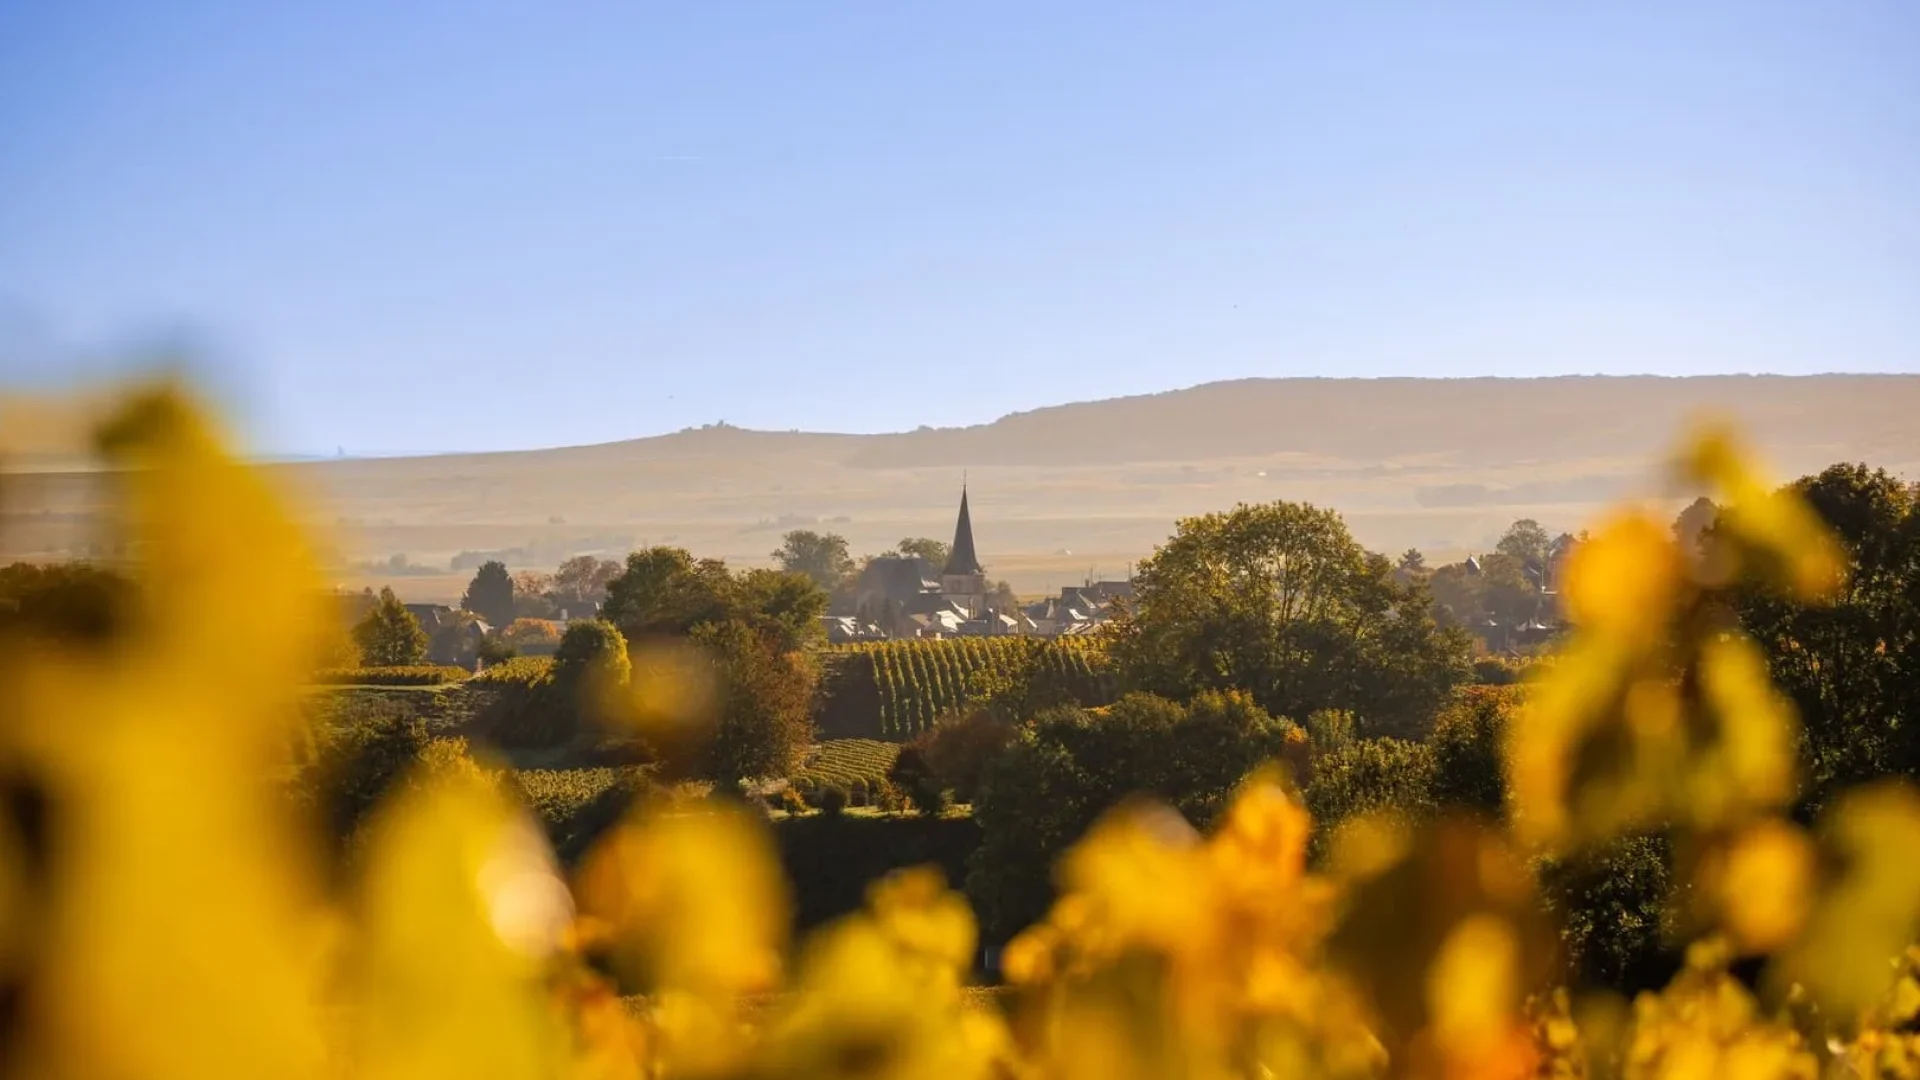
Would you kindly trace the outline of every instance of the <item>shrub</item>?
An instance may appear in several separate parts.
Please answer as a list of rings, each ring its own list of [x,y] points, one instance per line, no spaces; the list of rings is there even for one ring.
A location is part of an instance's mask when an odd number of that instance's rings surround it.
[[[820,788],[817,800],[818,807],[825,815],[834,816],[843,813],[850,804],[850,794],[848,788],[839,784],[827,784]]]
[[[851,806],[870,806],[870,797],[868,783],[863,779],[857,779],[848,784],[849,802]]]
[[[807,801],[794,787],[790,786],[781,790],[779,794],[779,808],[793,815],[800,815],[809,809]]]
[[[330,668],[316,672],[310,680],[316,685],[417,686],[440,685],[458,682],[467,678],[469,673],[458,667],[435,665],[407,665],[409,666]]]
[[[891,786],[904,793],[918,811],[928,814],[942,813],[950,803],[945,786],[925,759],[922,749],[917,744],[910,744],[900,749],[887,776]]]
[[[482,666],[491,666],[512,659],[518,655],[517,649],[509,642],[497,636],[490,636],[482,639],[476,648],[475,654],[476,662]]]

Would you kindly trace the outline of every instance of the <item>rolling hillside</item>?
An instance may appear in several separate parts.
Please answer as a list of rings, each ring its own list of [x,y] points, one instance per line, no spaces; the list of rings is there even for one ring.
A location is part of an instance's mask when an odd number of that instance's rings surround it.
[[[674,543],[742,562],[764,562],[787,527],[814,527],[844,533],[856,552],[882,550],[904,535],[948,535],[964,469],[971,483],[976,531],[989,572],[1030,593],[1122,570],[1170,533],[1176,518],[1248,501],[1297,498],[1340,508],[1362,541],[1382,550],[1417,546],[1439,557],[1486,546],[1513,517],[1532,516],[1553,527],[1575,527],[1603,502],[1624,494],[1673,497],[1655,486],[1655,463],[1688,416],[1708,408],[1740,419],[1784,477],[1848,458],[1920,476],[1920,376],[1593,377],[1435,380],[1272,379],[1210,384],[1179,391],[1038,409],[973,427],[870,435],[759,432],[717,427],[600,445],[501,453],[274,465],[299,492],[340,555],[339,580],[352,585],[387,583],[410,598],[451,599],[472,571],[446,569],[460,552],[499,554],[511,565],[547,568],[577,550],[615,554],[642,543]],[[100,477],[77,473],[15,473],[3,488],[6,554],[48,557],[73,548],[100,496]],[[398,554],[429,569],[402,576],[378,576],[359,564]]]

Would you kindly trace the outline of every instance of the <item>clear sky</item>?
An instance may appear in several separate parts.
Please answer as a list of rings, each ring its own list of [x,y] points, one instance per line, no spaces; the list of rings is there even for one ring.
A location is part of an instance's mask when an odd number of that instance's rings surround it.
[[[134,347],[184,340],[269,452],[382,452],[521,447],[612,440],[720,420],[745,426],[866,431],[978,422],[1021,408],[1254,375],[1920,371],[1920,4],[1909,0],[1659,2],[985,3],[484,3],[0,0],[0,384],[45,383],[109,368]]]

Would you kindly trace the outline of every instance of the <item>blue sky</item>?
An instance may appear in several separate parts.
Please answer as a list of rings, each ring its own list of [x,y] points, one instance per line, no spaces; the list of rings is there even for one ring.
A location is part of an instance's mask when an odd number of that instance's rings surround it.
[[[743,426],[865,431],[978,422],[1021,408],[1254,375],[1920,370],[1920,6],[1905,0],[1556,3],[642,3],[122,2],[0,0],[0,384],[46,384],[114,369],[166,342],[183,348],[269,452],[384,452],[523,447],[620,439],[723,419]]]

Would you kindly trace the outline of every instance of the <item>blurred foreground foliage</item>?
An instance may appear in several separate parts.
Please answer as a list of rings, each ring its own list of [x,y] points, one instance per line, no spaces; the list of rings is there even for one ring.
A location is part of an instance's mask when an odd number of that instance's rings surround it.
[[[1840,589],[1844,557],[1803,502],[1767,487],[1728,434],[1709,429],[1690,442],[1678,470],[1729,508],[1697,553],[1644,513],[1625,511],[1596,529],[1565,582],[1579,633],[1531,686],[1511,723],[1469,702],[1421,752],[1472,763],[1458,800],[1482,812],[1368,813],[1377,763],[1358,753],[1329,763],[1315,797],[1360,810],[1320,840],[1283,759],[1306,735],[1247,725],[1230,695],[1183,715],[1132,715],[1144,759],[1182,724],[1219,729],[1223,768],[1249,747],[1283,760],[1254,770],[1225,804],[1184,808],[1211,825],[1203,837],[1173,808],[1132,802],[1100,817],[1059,862],[1057,899],[1001,956],[1010,991],[1002,1009],[962,992],[977,959],[975,917],[932,869],[873,882],[865,910],[791,944],[787,888],[764,823],[728,804],[670,810],[638,798],[584,855],[571,882],[504,775],[450,742],[419,752],[417,731],[390,728],[383,755],[411,773],[402,783],[311,785],[306,807],[285,797],[306,739],[299,693],[327,648],[311,550],[262,474],[239,464],[190,401],[166,389],[134,397],[99,442],[121,492],[119,530],[140,557],[132,593],[62,634],[0,624],[0,985],[0,1070],[20,1077],[1019,1077],[1730,1076],[1915,1075],[1920,796],[1894,783],[1842,792],[1809,827],[1794,821],[1796,714],[1731,614],[1756,582],[1809,604]],[[1693,937],[1685,966],[1664,989],[1629,1002],[1561,990],[1564,938],[1541,891],[1590,888],[1597,867],[1670,864],[1638,852],[1670,845],[1673,881],[1627,881],[1670,893],[1674,931]],[[728,704],[672,685],[688,668],[673,659],[636,662],[624,681],[582,631],[580,680],[626,696],[635,722],[687,723],[696,702],[724,729]],[[356,851],[339,874],[318,840],[324,819],[353,820]],[[1020,744],[1038,765],[1073,759],[1072,723]],[[1310,840],[1328,856],[1307,871]],[[1064,828],[1080,802],[1055,806]]]

